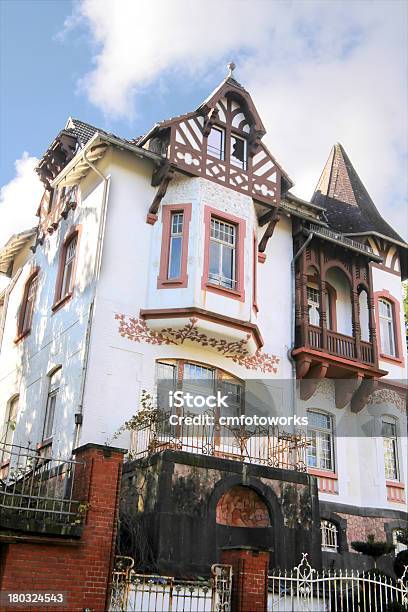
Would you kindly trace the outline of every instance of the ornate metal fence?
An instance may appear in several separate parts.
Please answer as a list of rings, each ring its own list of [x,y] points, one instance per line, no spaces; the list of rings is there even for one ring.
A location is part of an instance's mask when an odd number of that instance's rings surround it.
[[[301,562],[296,568],[288,572],[276,572],[268,577],[268,612],[282,611],[317,612],[321,611],[336,612],[385,612],[395,610],[408,610],[408,566],[401,579],[394,579],[376,572],[342,571],[317,571],[310,566],[305,552]]]
[[[111,586],[110,605],[109,610],[113,612],[215,612],[230,612],[231,589],[232,573],[231,566],[225,565],[212,565],[212,579],[179,580],[173,577],[150,574],[137,573],[133,570],[134,562],[131,557],[117,557]]]
[[[222,425],[218,422],[215,414],[208,410],[203,416],[208,415],[208,423],[202,424],[183,424],[171,425],[169,421],[170,414],[153,410],[151,415],[139,420],[132,432],[131,458],[139,458],[168,449],[185,451],[198,454],[209,455],[269,466],[300,471],[306,471],[306,457],[307,439],[304,433],[300,432],[295,434],[284,432],[276,426],[258,426],[251,428],[240,426],[235,427]]]
[[[7,517],[12,518],[51,520],[61,523],[68,522],[72,523],[81,522],[80,500],[75,499],[74,490],[75,469],[82,462],[56,458],[42,454],[37,449],[7,444],[1,444],[0,449],[0,506],[2,521],[6,521]]]

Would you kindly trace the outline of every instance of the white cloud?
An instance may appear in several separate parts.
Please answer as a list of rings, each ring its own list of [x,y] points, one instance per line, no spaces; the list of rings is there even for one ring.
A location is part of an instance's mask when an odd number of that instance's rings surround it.
[[[15,161],[15,169],[16,173],[14,178],[0,188],[0,216],[1,220],[0,229],[0,248],[5,244],[12,234],[28,229],[37,225],[38,220],[35,214],[39,204],[43,189],[34,169],[38,159],[24,152],[21,158]]]
[[[403,2],[324,2],[244,0],[208,0],[205,4],[183,0],[146,2],[99,0],[80,0],[73,15],[66,21],[66,34],[84,24],[91,35],[94,70],[82,77],[80,86],[92,103],[114,118],[133,116],[138,93],[149,87],[158,88],[162,75],[182,74],[193,83],[210,78],[215,69],[219,69],[220,57],[232,56],[238,65],[237,77],[252,93],[268,131],[266,142],[296,183],[294,191],[304,198],[310,197],[332,144],[338,140],[342,143],[381,212],[404,234],[408,235],[405,164],[407,124],[406,100],[407,82],[407,4]]]

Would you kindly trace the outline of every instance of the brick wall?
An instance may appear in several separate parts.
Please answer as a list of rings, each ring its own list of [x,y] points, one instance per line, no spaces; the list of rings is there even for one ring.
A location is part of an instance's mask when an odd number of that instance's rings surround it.
[[[231,612],[265,612],[267,608],[268,582],[267,579],[269,563],[269,552],[265,551],[258,551],[248,548],[222,549],[221,562],[232,566],[233,577],[232,588],[232,607]]]
[[[43,590],[49,592],[64,592],[68,595],[64,606],[51,609],[66,610],[70,612],[81,611],[88,608],[95,612],[103,612],[106,608],[107,591],[110,579],[116,533],[116,523],[118,508],[118,495],[120,483],[123,453],[120,449],[110,449],[93,445],[87,445],[77,450],[76,459],[85,462],[84,467],[76,473],[75,490],[82,493],[80,499],[86,499],[89,504],[83,533],[79,541],[36,536],[19,536],[18,540],[3,547],[0,574],[0,586],[3,591],[17,591],[26,592]],[[7,608],[15,611],[17,607]]]
[[[216,522],[219,524],[238,527],[268,527],[270,523],[268,510],[265,504],[257,493],[252,488],[241,486],[234,486],[221,497],[217,505],[216,512]]]

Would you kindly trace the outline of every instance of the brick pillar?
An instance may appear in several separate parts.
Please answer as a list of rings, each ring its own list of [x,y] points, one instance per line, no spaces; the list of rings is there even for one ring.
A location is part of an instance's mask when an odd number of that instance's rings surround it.
[[[232,585],[232,605],[231,612],[267,612],[269,552],[249,547],[228,547],[221,550],[221,563],[231,565],[233,574]]]
[[[80,612],[88,608],[94,612],[104,612],[107,608],[107,593],[111,577],[116,534],[120,484],[124,450],[93,444],[87,444],[75,450],[75,459],[84,463],[76,466],[74,481],[74,498],[83,501],[87,508],[81,536],[74,541],[73,538],[55,537],[28,534],[17,534],[4,549],[0,565],[0,590],[28,592],[34,591],[61,592],[68,594],[64,605],[57,608],[61,611]],[[16,611],[20,608],[6,606],[2,609]],[[26,612],[31,608],[23,608]]]

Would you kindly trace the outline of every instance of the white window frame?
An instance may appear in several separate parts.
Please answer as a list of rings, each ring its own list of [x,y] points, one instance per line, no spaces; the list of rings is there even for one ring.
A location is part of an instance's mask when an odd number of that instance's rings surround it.
[[[308,425],[307,432],[307,437],[308,441],[310,437],[310,432],[314,432],[316,435],[316,465],[314,466],[309,464],[309,455],[307,451],[307,462],[308,468],[325,471],[331,473],[335,471],[335,460],[334,437],[334,416],[328,413],[314,409],[310,409],[307,411],[307,415],[314,414],[321,415],[330,419],[330,427],[328,428],[318,427],[314,425]],[[330,447],[330,467],[322,467],[320,462],[324,459],[322,447],[322,441],[323,435],[329,435]]]
[[[392,481],[399,482],[399,466],[398,443],[398,430],[396,421],[390,417],[382,417],[382,434],[383,442],[384,464],[384,473],[387,481]],[[392,475],[387,464],[387,455],[391,449],[394,467]],[[384,425],[391,425],[394,429],[395,434],[384,436]]]
[[[78,239],[78,235],[76,232],[69,241],[65,248],[65,252],[63,266],[61,285],[61,293],[60,297],[61,299],[68,295],[72,292],[74,280],[74,272],[75,260],[77,255]],[[67,272],[70,265],[70,273],[68,277]],[[68,284],[66,283],[68,278]]]
[[[184,211],[172,211],[170,217],[170,233],[169,250],[168,265],[167,276],[168,280],[175,280],[181,277],[182,266],[183,256],[183,242],[184,220]],[[181,244],[180,251],[180,255],[178,275],[174,276],[171,276],[172,257],[173,251],[173,243],[175,239],[180,239]],[[177,227],[175,232],[173,226],[173,221],[177,216],[177,218],[181,217],[181,222],[178,220],[176,221]]]
[[[320,326],[320,294],[319,289],[309,284],[307,286],[307,296],[308,312],[308,316],[309,324],[318,327]],[[315,307],[315,312],[317,312],[318,320],[317,322],[312,322],[310,316],[311,308]],[[312,292],[318,296],[316,300],[316,295],[312,297]]]
[[[207,155],[219,160],[224,161],[225,159],[225,129],[218,126],[212,126],[209,136],[207,138]],[[219,132],[221,135],[221,148],[218,152],[215,148],[208,144],[208,142],[210,135],[213,130]]]
[[[43,426],[42,441],[51,440],[54,432],[55,418],[58,396],[60,390],[62,369],[60,366],[49,375],[49,385]]]
[[[247,160],[248,156],[247,149],[247,139],[235,133],[231,133],[230,140],[230,164],[245,171],[247,170]],[[243,161],[238,160],[238,158],[234,158],[232,154],[233,147],[232,146],[232,139],[234,138],[240,140],[244,143],[244,157]]]
[[[215,217],[211,217],[210,222],[209,259],[208,280],[210,283],[218,285],[225,288],[235,290],[237,285],[237,275],[236,262],[237,254],[238,232],[238,227],[234,224]],[[222,266],[224,249],[228,249],[232,251],[232,278],[229,279],[223,276]],[[226,228],[232,228],[232,233],[233,241],[229,242],[218,237],[213,237],[213,225],[218,224],[219,224],[218,228],[222,226]],[[218,273],[216,274],[211,272],[211,258],[212,244],[218,245]],[[219,228],[217,233],[221,232]]]
[[[334,522],[327,519],[321,519],[320,525],[321,533],[321,547],[322,551],[329,552],[338,552],[339,548],[339,530],[337,526]]]
[[[395,332],[395,327],[394,310],[392,302],[384,298],[379,298],[378,303],[378,313],[380,328],[381,352],[392,357],[397,357],[396,349]],[[385,344],[384,329],[386,329],[387,339],[390,350],[385,350]],[[382,312],[382,304],[386,307],[387,313]]]

